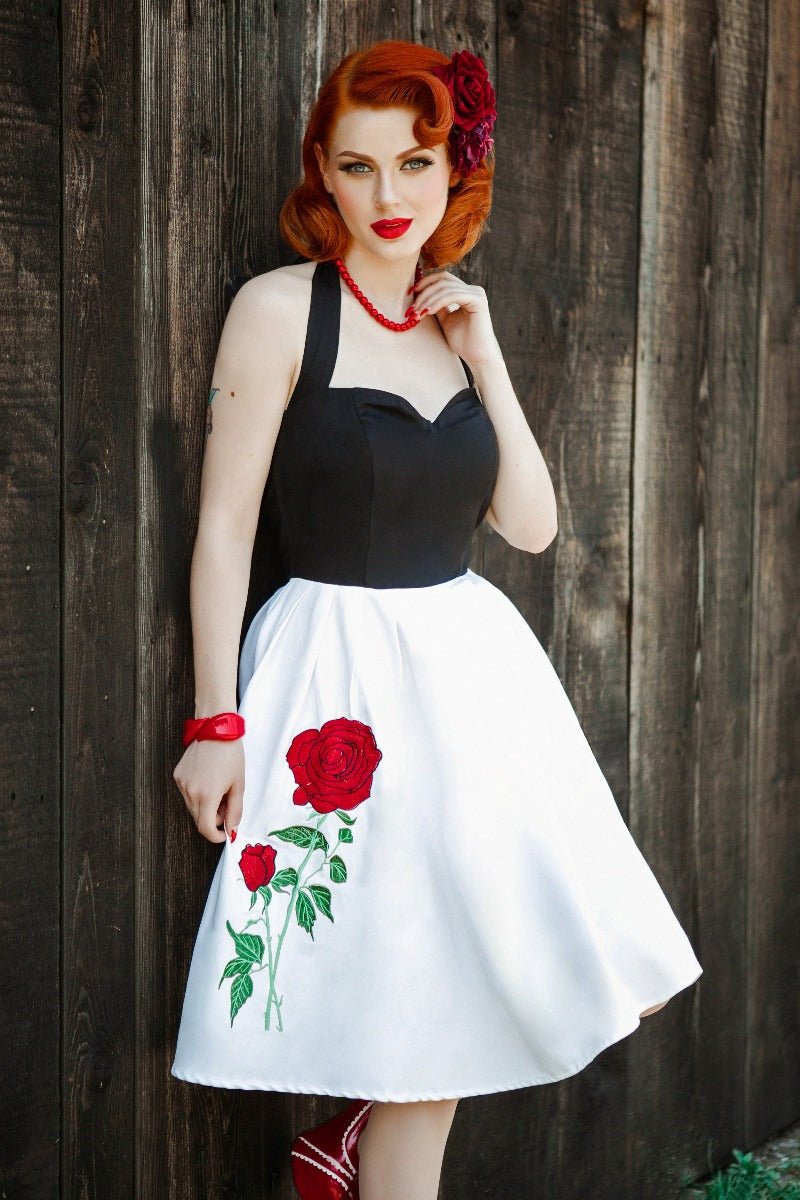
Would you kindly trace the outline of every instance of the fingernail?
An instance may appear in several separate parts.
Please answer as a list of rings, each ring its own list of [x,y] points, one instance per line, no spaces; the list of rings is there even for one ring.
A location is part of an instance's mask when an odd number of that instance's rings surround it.
[[[233,842],[235,841],[237,834],[237,830],[233,828],[230,832],[230,841]]]
[[[421,316],[426,314],[429,310],[429,309],[430,308],[426,307],[421,310],[420,315]]]

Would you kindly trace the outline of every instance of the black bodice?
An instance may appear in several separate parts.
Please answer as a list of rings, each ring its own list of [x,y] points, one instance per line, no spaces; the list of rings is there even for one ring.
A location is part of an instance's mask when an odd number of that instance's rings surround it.
[[[290,576],[377,588],[427,586],[465,573],[472,535],[488,509],[497,476],[500,454],[495,430],[473,384],[473,375],[462,359],[469,384],[454,395],[433,422],[423,417],[402,395],[373,388],[328,386],[337,358],[342,297],[339,273],[333,261],[320,261],[313,270],[311,303],[301,370],[277,437],[265,491],[265,504],[276,529],[286,569]]]

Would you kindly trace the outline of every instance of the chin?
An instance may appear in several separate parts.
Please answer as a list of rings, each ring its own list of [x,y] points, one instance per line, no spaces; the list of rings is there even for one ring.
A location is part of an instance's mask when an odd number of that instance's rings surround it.
[[[408,236],[395,239],[382,239],[370,229],[368,233],[369,242],[365,244],[365,248],[369,248],[373,252],[377,249],[386,251],[393,257],[409,257],[416,254],[418,256],[423,245],[430,235],[426,234],[420,241],[419,235],[412,240]]]

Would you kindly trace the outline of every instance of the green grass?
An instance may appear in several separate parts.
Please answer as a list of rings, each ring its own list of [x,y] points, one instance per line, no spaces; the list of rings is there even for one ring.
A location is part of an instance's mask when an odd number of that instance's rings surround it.
[[[710,1182],[704,1185],[703,1195],[705,1200],[800,1200],[800,1158],[790,1159],[776,1167],[768,1168],[755,1160],[752,1154],[733,1149],[733,1156],[735,1161],[723,1171],[719,1171]],[[793,1178],[782,1178],[786,1171],[791,1171]]]

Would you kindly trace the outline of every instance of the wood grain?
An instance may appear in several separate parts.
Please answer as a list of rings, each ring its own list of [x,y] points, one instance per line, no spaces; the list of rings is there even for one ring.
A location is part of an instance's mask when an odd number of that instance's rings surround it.
[[[59,1195],[60,1063],[61,864],[60,859],[62,678],[61,519],[61,227],[59,45],[55,13],[28,2],[0,16],[0,92],[4,125],[0,139],[0,400],[4,414],[0,427],[0,537],[2,670],[0,674],[2,733],[0,828],[0,1015],[4,1034],[0,1087],[0,1194],[20,1200],[54,1200]]]

